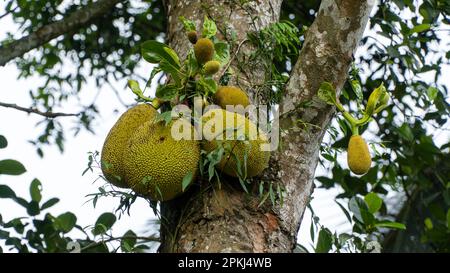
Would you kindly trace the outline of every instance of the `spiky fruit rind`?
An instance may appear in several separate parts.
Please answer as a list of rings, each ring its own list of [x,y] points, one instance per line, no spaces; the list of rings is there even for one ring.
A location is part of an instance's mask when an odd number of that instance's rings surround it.
[[[228,105],[233,106],[242,105],[243,107],[247,107],[250,103],[250,101],[248,95],[241,89],[237,87],[231,86],[222,86],[220,87],[219,87],[213,98],[215,103],[221,107],[221,108],[226,109],[227,104]]]
[[[171,130],[175,122],[182,122],[183,130],[190,130],[191,133],[195,132],[193,127],[187,120],[182,119],[173,121],[166,126],[163,122],[155,123],[151,121],[142,125],[129,140],[127,150],[124,154],[124,168],[128,183],[134,191],[145,196],[149,196],[152,200],[163,201],[170,200],[178,196],[182,193],[182,182],[185,176],[191,172],[194,178],[198,170],[198,164],[200,156],[200,149],[198,141],[185,139],[177,140],[172,135]]]
[[[261,174],[263,170],[267,168],[270,156],[270,152],[262,149],[262,144],[268,144],[268,139],[266,134],[257,128],[254,123],[244,116],[237,113],[229,112],[222,109],[214,109],[209,111],[202,116],[202,123],[204,127],[203,134],[205,140],[202,148],[208,152],[214,151],[220,144],[225,150],[222,159],[217,166],[218,170],[234,177],[239,177],[237,157],[239,161],[243,173],[246,167],[246,177],[252,177]],[[231,135],[233,139],[227,139],[227,134]],[[244,165],[245,155],[248,163]]]
[[[152,120],[156,115],[156,110],[151,106],[147,104],[139,104],[139,105],[132,107],[123,114],[121,116],[111,129],[106,138],[102,149],[101,158],[101,165],[102,171],[106,179],[111,183],[116,186],[124,188],[128,187],[128,185],[124,174],[122,161],[123,157],[123,153],[126,148],[127,142],[135,130],[148,120]]]
[[[212,41],[210,39],[206,38],[201,38],[195,43],[194,48],[195,57],[200,64],[203,64],[211,60],[212,60],[214,53],[214,45]]]
[[[218,72],[220,68],[220,63],[218,61],[212,60],[207,62],[206,62],[204,66],[205,73],[208,75],[212,75]]]
[[[364,139],[359,135],[353,135],[350,139],[348,147],[347,155],[347,159],[350,170],[354,173],[358,175],[364,174],[368,172],[371,166],[371,157],[369,151],[368,146]]]
[[[198,40],[197,33],[195,30],[192,30],[187,33],[188,39],[192,44],[196,44],[197,40]]]

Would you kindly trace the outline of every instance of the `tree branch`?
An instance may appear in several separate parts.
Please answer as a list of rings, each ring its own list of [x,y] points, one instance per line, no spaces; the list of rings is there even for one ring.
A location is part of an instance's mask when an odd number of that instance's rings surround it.
[[[15,104],[12,104],[0,102],[0,106],[2,107],[11,108],[31,114],[30,113],[38,114],[47,118],[53,118],[63,116],[77,116],[81,114],[79,113],[71,113],[51,112],[43,112],[33,108],[27,108],[19,106]]]
[[[101,16],[106,13],[118,3],[125,0],[98,0],[98,1],[90,5],[84,7],[72,13],[66,18],[51,24],[44,26],[33,33],[20,39],[0,47],[0,66],[4,66],[9,61],[24,54],[29,51],[44,44],[57,37],[64,34],[77,29],[85,25],[95,18]]]
[[[323,0],[315,20],[307,33],[304,44],[286,87],[284,99],[280,106],[280,126],[283,133],[280,140],[284,148],[274,156],[274,160],[277,164],[279,169],[277,173],[286,190],[286,196],[285,205],[279,209],[284,228],[295,237],[298,231],[304,211],[309,202],[314,183],[314,176],[317,165],[321,142],[335,109],[317,98],[317,92],[321,83],[325,81],[331,82],[339,93],[347,78],[350,65],[353,59],[353,54],[359,43],[375,1],[359,0]],[[308,131],[301,127],[301,123],[307,123],[313,125]],[[305,102],[311,102],[307,107]]]

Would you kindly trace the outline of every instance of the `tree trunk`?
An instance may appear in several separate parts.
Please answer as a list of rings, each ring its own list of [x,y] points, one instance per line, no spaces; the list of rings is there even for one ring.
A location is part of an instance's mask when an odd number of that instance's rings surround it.
[[[160,251],[165,252],[292,252],[296,245],[296,239],[303,213],[312,192],[314,175],[318,159],[320,143],[335,109],[318,100],[316,95],[319,85],[324,81],[330,81],[339,91],[345,82],[354,51],[358,44],[368,19],[373,2],[364,0],[323,0],[316,19],[306,35],[306,39],[285,91],[285,97],[280,106],[280,120],[282,149],[273,153],[269,168],[257,179],[282,184],[286,190],[283,205],[271,206],[270,201],[258,208],[259,197],[244,193],[236,181],[222,181],[222,187],[210,190],[206,182],[196,191],[170,202],[166,202],[161,205],[161,242]],[[254,0],[239,5],[243,1],[211,0],[171,0],[165,2],[168,19],[168,43],[184,58],[189,45],[178,17],[183,16],[194,21],[199,30],[205,14],[215,21],[222,35],[222,39],[227,38],[231,29],[237,33],[237,41],[232,49],[231,55],[237,54],[231,66],[235,72],[230,84],[238,85],[249,93],[254,103],[264,102],[263,98],[258,97],[255,90],[263,83],[265,74],[263,62],[244,63],[249,55],[254,49],[250,43],[245,42],[248,31],[258,31],[279,20],[281,5],[281,0]],[[297,125],[299,119],[312,125],[306,129]],[[311,102],[310,106],[301,108],[307,100]]]

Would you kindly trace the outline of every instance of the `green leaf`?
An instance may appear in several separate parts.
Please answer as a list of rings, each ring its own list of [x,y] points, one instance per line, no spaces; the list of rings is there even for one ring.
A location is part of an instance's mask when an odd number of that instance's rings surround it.
[[[200,79],[197,83],[201,85],[205,91],[205,94],[214,94],[217,90],[217,84],[215,80],[211,79]]]
[[[195,23],[192,21],[187,19],[183,16],[180,16],[179,19],[182,23],[186,32],[193,31],[197,30],[196,29]]]
[[[344,208],[344,206],[335,200],[335,203],[339,204],[338,205],[344,213],[347,219],[351,224],[352,222],[351,217],[348,211],[346,211],[348,210]]]
[[[144,59],[150,63],[154,63],[156,64],[162,62],[160,61],[165,61],[172,66],[178,70],[181,67],[178,55],[177,56],[176,52],[167,45],[154,40],[150,40],[145,42],[141,45],[141,53]]]
[[[135,94],[140,97],[141,95],[142,97],[143,93],[140,87],[138,82],[134,80],[128,80],[128,86],[132,91]]]
[[[93,232],[94,235],[104,234],[105,233],[113,226],[116,221],[116,217],[114,214],[110,213],[102,213],[104,214],[100,215],[96,222]]]
[[[192,171],[188,172],[184,177],[182,183],[182,191],[184,192],[191,183],[193,180],[193,175]]]
[[[224,65],[228,63],[230,59],[229,45],[225,42],[216,42],[214,45],[215,51],[213,59],[217,61],[222,65]]]
[[[170,111],[165,111],[167,112],[163,112],[159,114],[155,117],[155,122],[157,122],[164,121],[166,125],[172,120],[172,112]]]
[[[76,224],[77,218],[72,212],[67,212],[60,215],[56,218],[54,222],[55,228],[64,232],[65,233],[67,233],[71,231]]]
[[[414,140],[414,133],[413,135],[410,125],[406,123],[405,123],[400,127],[399,127],[397,131],[401,137],[405,139],[405,140],[412,141]]]
[[[406,228],[406,226],[404,224],[396,222],[386,221],[381,221],[374,224],[376,225],[374,226],[379,227],[383,227],[387,228],[400,229],[405,230]]]
[[[318,239],[315,251],[317,252],[315,253],[327,253],[331,250],[332,244],[332,236],[331,232],[327,229],[326,228],[322,228],[319,233]]]
[[[363,98],[363,95],[361,86],[358,80],[352,80],[350,81],[352,89],[354,92],[356,96],[358,101],[361,102],[362,102]]]
[[[59,200],[58,198],[52,198],[47,201],[41,206],[41,210],[44,210],[51,207],[60,201]]]
[[[169,85],[159,85],[157,88],[155,96],[161,99],[168,101],[174,99],[177,94],[178,90],[177,86],[176,86],[172,84],[167,84]]]
[[[436,98],[439,91],[437,88],[433,87],[430,86],[427,90],[427,95],[430,101],[434,101]]]
[[[16,195],[14,191],[9,187],[5,185],[0,185],[0,198],[8,198],[12,199],[16,198]]]
[[[135,233],[131,230],[129,230],[122,236],[121,243],[121,247],[124,252],[131,252],[133,249],[137,241],[137,237]]]
[[[19,162],[15,160],[10,159],[4,160],[0,161],[0,174],[7,175],[20,175],[27,171],[26,170],[24,166]]]
[[[39,203],[35,201],[30,201],[27,205],[27,211],[28,215],[32,216],[36,216],[36,215],[40,214],[40,212]]]
[[[335,105],[336,101],[336,93],[335,89],[330,82],[323,82],[320,86],[318,92],[318,97],[322,100],[328,104],[333,105]]]
[[[369,212],[373,213],[372,214],[376,212],[381,208],[383,201],[376,193],[370,192],[372,193],[368,193],[364,198],[365,201],[367,205]]]
[[[38,179],[34,179],[31,183],[30,188],[30,195],[33,201],[34,201],[38,203],[41,201],[42,197],[41,193],[42,187],[41,183]]]
[[[6,138],[2,135],[0,135],[0,149],[6,148],[8,143]]]
[[[204,18],[203,26],[202,35],[204,38],[210,38],[216,35],[217,31],[217,27],[214,21],[210,20],[206,15]]]
[[[431,25],[429,24],[420,24],[415,26],[410,30],[410,34],[418,33],[426,31],[430,29]]]

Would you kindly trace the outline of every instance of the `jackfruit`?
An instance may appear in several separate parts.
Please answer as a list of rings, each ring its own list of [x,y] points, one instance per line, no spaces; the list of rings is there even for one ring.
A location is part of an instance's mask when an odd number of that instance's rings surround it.
[[[167,126],[161,122],[156,123],[152,121],[147,122],[142,125],[128,141],[127,149],[124,155],[124,168],[127,180],[131,188],[136,192],[149,197],[154,200],[165,201],[175,198],[182,193],[182,183],[185,176],[191,173],[194,180],[197,173],[200,154],[200,150],[199,143],[193,139],[194,128],[186,119],[179,119],[171,122]],[[177,140],[180,133],[184,134],[188,133],[187,139],[183,139]],[[175,130],[180,127],[183,131]]]
[[[234,177],[252,177],[260,174],[268,165],[270,156],[270,152],[262,149],[261,144],[265,144],[269,145],[267,135],[256,127],[254,123],[244,116],[237,113],[226,111],[222,109],[213,109],[202,115],[203,136],[205,140],[202,147],[208,152],[213,151],[221,145],[224,149],[224,153],[220,162],[216,165],[219,171],[222,171],[227,174]]]
[[[214,95],[213,99],[215,103],[221,107],[221,108],[226,109],[226,106],[229,105],[233,106],[242,105],[245,109],[250,103],[249,97],[247,95],[243,90],[237,87],[231,86],[220,86]]]
[[[194,52],[198,63],[203,64],[211,60],[212,60],[214,53],[214,45],[210,39],[206,38],[201,38],[195,43],[194,48]]]
[[[101,158],[101,169],[106,179],[111,183],[116,186],[124,188],[129,187],[125,179],[122,163],[123,153],[128,140],[137,128],[147,121],[153,119],[157,112],[153,107],[147,104],[140,104],[133,107],[128,110],[122,115],[111,129],[107,136],[102,149]]]
[[[193,31],[190,31],[187,33],[188,39],[192,44],[196,44],[197,40],[197,32],[195,30],[191,30]]]
[[[361,175],[367,173],[371,166],[371,157],[369,151],[368,146],[364,139],[359,135],[353,135],[350,139],[348,146],[347,157],[348,165],[351,171],[357,175]]]
[[[208,75],[212,75],[218,72],[220,68],[220,63],[217,61],[212,60],[207,62],[206,63],[204,66],[205,73]]]

